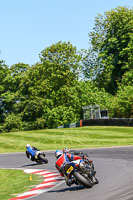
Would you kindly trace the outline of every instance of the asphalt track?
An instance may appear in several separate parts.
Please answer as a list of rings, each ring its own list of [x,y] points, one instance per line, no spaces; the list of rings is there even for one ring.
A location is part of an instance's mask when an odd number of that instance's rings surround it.
[[[36,200],[63,200],[92,200],[133,200],[133,146],[128,147],[105,148],[97,149],[89,149],[83,150],[90,155],[90,159],[92,159],[95,165],[95,168],[97,172],[97,177],[99,180],[99,184],[96,185],[89,189],[83,187],[79,187],[74,185],[69,188],[64,182],[56,187],[38,196],[29,199]],[[48,164],[38,165],[32,162],[26,158],[25,153],[20,153],[0,154],[0,168],[19,168],[26,169],[28,168],[33,169],[37,168],[38,169],[45,169],[55,171],[55,161],[54,152],[50,151],[46,152],[49,163]]]

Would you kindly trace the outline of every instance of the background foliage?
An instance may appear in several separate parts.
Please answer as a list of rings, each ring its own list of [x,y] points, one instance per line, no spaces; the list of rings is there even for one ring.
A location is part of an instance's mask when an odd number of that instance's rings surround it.
[[[95,25],[92,32],[89,35],[90,45],[87,50],[78,51],[70,42],[62,42],[60,41],[41,51],[40,56],[40,62],[30,66],[28,64],[18,63],[10,67],[7,66],[4,61],[0,60],[0,132],[6,132],[20,130],[28,130],[50,128],[55,128],[58,126],[69,123],[76,122],[83,118],[82,113],[82,106],[98,104],[101,109],[109,109],[109,117],[124,117],[128,118],[133,117],[133,10],[125,7],[118,7],[105,13],[103,16],[99,14],[95,20]]]

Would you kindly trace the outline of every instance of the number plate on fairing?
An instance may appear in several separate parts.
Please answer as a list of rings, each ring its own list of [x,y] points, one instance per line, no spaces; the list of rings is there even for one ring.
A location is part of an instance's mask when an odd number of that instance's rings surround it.
[[[69,174],[72,172],[74,168],[72,167],[74,166],[71,166],[67,169],[66,173]]]

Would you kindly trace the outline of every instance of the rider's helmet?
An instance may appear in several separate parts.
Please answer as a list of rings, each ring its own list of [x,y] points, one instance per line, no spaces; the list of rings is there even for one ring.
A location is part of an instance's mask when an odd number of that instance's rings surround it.
[[[57,150],[55,153],[55,157],[58,159],[63,153],[61,150]]]
[[[30,147],[30,144],[26,144],[26,148]]]
[[[63,151],[63,153],[68,153],[70,150],[68,148],[64,148]]]

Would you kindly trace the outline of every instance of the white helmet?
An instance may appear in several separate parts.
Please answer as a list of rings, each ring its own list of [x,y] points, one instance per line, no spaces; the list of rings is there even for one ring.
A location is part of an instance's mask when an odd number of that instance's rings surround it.
[[[26,144],[26,148],[30,147],[30,144]]]
[[[55,157],[58,159],[63,153],[61,150],[57,150],[55,153]]]

